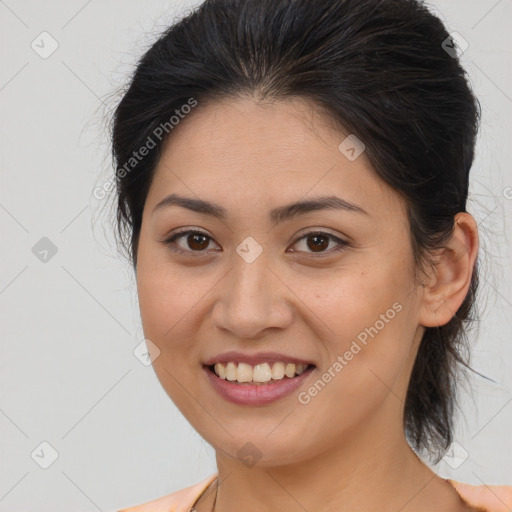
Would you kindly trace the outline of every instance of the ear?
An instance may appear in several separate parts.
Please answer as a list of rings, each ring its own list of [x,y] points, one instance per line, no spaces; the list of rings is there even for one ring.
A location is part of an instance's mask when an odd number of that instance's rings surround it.
[[[434,258],[434,268],[422,284],[424,289],[419,319],[419,324],[428,327],[441,326],[447,324],[454,316],[468,293],[479,247],[478,227],[473,217],[469,213],[461,212],[455,216],[453,233],[446,246],[435,253]]]

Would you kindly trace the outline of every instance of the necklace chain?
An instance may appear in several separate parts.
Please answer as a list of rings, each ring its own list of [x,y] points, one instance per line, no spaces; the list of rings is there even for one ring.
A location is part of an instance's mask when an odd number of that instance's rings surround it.
[[[211,511],[211,512],[215,512],[215,508],[218,494],[218,489],[219,483],[218,478],[217,476],[215,483],[216,481],[215,490],[215,496]]]

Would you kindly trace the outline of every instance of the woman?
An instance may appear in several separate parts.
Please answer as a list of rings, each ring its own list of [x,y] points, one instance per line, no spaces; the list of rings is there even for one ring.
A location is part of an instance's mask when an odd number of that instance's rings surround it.
[[[458,370],[465,365],[465,329],[473,319],[478,278],[478,232],[475,220],[465,209],[479,116],[477,105],[455,51],[456,45],[439,19],[416,0],[212,0],[169,29],[144,55],[114,116],[112,140],[117,176],[117,227],[135,270],[143,329],[154,369],[165,391],[200,435],[215,448],[218,472],[198,484],[128,511],[186,510],[231,512],[235,510],[383,511],[456,511],[512,507],[510,488],[479,488],[486,494],[475,498],[474,489],[440,478],[424,462],[440,460],[453,441],[452,426]]]

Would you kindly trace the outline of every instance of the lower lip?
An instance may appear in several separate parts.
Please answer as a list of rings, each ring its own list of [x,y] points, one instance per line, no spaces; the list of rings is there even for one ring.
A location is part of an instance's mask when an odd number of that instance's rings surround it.
[[[203,367],[213,387],[222,397],[231,402],[241,405],[264,405],[275,401],[295,391],[309,376],[315,368],[313,365],[300,375],[293,378],[283,378],[282,380],[270,381],[270,383],[258,385],[240,384],[220,378],[206,366]]]

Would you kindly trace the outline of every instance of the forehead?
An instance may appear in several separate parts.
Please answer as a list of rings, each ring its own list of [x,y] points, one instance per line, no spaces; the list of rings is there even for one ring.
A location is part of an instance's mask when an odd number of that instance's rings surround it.
[[[226,201],[259,200],[261,204],[296,200],[307,195],[325,195],[337,193],[349,200],[377,213],[381,209],[388,210],[397,208],[399,197],[374,171],[364,152],[352,161],[338,148],[349,135],[334,125],[333,120],[307,100],[297,98],[268,102],[259,102],[251,98],[237,98],[200,104],[175,127],[167,140],[157,167],[148,202],[157,202],[166,194],[174,191],[191,192],[199,196],[222,197]]]

